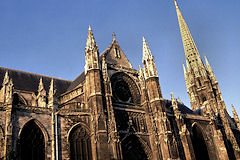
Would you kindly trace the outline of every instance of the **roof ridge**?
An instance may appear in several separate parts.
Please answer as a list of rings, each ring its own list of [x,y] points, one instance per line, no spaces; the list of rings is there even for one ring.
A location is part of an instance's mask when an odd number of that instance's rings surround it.
[[[44,75],[36,73],[29,72],[15,69],[8,68],[4,67],[0,67],[1,68],[8,70],[20,72],[34,75],[48,78],[60,80],[72,82],[71,80],[66,80],[61,78],[49,76]]]

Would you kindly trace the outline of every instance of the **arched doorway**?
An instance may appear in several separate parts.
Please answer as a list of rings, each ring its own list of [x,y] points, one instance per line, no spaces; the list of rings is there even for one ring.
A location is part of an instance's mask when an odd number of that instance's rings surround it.
[[[202,131],[197,125],[193,125],[192,130],[192,142],[194,150],[196,160],[208,160],[210,159],[208,153],[207,147],[204,139]]]
[[[90,160],[92,159],[92,155],[91,142],[90,135],[87,130],[80,125],[76,125],[78,126],[74,127],[70,134],[69,139],[70,144],[70,148],[71,160]]]
[[[124,159],[128,160],[126,159],[133,160],[147,160],[148,158],[148,157],[144,149],[143,150],[143,146],[141,142],[140,142],[138,137],[132,134],[132,135],[129,136],[123,140],[121,144],[122,150],[123,159],[126,160]]]
[[[36,121],[32,120],[25,124],[21,132],[20,137],[19,143],[20,157],[21,160],[44,160],[45,158],[45,145],[44,136],[41,129],[39,127],[35,122]]]

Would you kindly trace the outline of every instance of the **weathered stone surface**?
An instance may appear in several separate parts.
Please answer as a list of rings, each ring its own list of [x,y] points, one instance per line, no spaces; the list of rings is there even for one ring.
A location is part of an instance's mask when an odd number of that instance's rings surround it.
[[[240,142],[239,119],[235,110],[233,121],[228,114],[215,76],[206,58],[206,67],[202,61],[189,31],[175,0],[176,7],[186,58],[187,68],[183,65],[185,79],[192,109],[187,108],[183,103],[175,99],[173,95],[171,100],[163,99],[154,58],[144,38],[143,41],[143,68],[139,67],[138,71],[134,69],[118,44],[114,33],[112,43],[100,57],[93,35],[91,27],[89,28],[85,53],[85,70],[73,81],[69,81],[0,67],[0,80],[1,84],[0,99],[0,159],[34,159],[38,158],[50,160],[87,159],[101,160],[120,159],[149,159],[158,160],[181,159],[191,160],[206,159],[216,160],[239,159],[239,146]],[[187,47],[192,44],[192,48]]]

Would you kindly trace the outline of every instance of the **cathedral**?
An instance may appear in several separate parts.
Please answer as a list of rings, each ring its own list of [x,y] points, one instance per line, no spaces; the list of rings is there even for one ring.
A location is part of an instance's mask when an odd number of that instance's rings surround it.
[[[176,11],[184,49],[186,62],[183,66],[187,92],[191,103],[191,110],[171,93],[171,100],[163,99],[154,57],[143,37],[142,64],[138,70],[134,69],[119,45],[114,34],[111,45],[100,55],[90,25],[89,27],[85,51],[85,62],[84,71],[72,81],[1,67],[0,69],[0,159],[34,160],[148,160],[240,160],[240,123],[238,115],[233,106],[233,119],[229,115],[213,71],[205,55],[205,64],[202,60],[186,23],[175,0]]]

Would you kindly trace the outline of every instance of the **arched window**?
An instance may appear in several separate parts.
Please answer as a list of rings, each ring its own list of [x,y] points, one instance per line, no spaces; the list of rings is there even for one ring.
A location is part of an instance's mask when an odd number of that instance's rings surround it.
[[[90,160],[92,159],[92,155],[91,144],[90,136],[86,129],[79,125],[78,125],[71,131],[69,140],[70,144],[70,148],[71,160]]]
[[[113,96],[113,103],[121,103],[140,104],[141,98],[139,90],[134,80],[128,75],[124,73],[120,72],[115,74],[111,77],[112,90]]]
[[[22,130],[20,136],[19,151],[20,155],[20,159],[25,160],[44,160],[45,158],[45,145],[44,136],[41,130],[34,120],[32,120],[27,123],[27,125],[26,123]]]
[[[192,128],[192,142],[194,150],[196,160],[209,160],[209,157],[207,147],[205,143],[205,142],[202,131],[197,125],[194,125]]]

